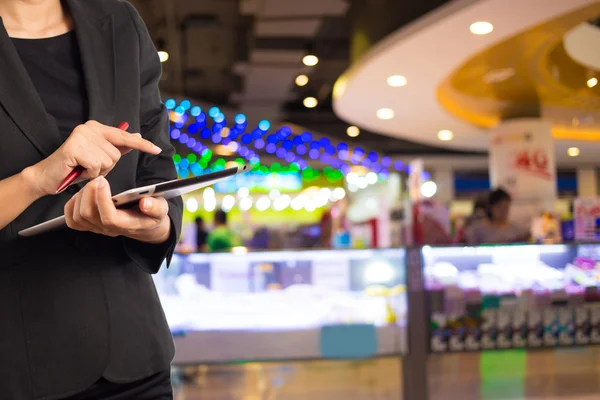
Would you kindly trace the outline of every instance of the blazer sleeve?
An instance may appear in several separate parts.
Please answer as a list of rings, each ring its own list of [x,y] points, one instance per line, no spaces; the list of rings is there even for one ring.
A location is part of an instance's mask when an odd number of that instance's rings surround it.
[[[139,37],[140,55],[140,84],[141,88],[140,111],[141,135],[161,148],[162,152],[157,156],[141,153],[138,162],[136,180],[137,186],[143,186],[162,182],[177,179],[177,173],[173,162],[174,148],[170,143],[168,129],[168,113],[161,101],[158,85],[162,71],[161,64],[155,47],[143,21],[135,8],[127,2],[123,1],[135,25]],[[123,238],[125,250],[131,259],[141,268],[147,272],[152,273],[158,272],[165,258],[169,267],[181,231],[183,203],[181,197],[168,200],[171,226],[171,233],[169,239],[164,244],[156,245],[140,242],[129,238]]]

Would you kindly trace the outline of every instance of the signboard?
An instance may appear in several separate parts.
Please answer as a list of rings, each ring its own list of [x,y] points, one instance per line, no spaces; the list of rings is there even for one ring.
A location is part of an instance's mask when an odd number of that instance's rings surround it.
[[[490,179],[493,188],[502,188],[510,193],[513,198],[512,219],[528,223],[531,217],[543,211],[553,211],[557,195],[556,182],[556,170],[553,140],[551,134],[551,126],[548,122],[537,119],[517,119],[504,122],[493,130],[490,146]]]
[[[600,198],[577,198],[574,202],[574,241],[600,241]]]

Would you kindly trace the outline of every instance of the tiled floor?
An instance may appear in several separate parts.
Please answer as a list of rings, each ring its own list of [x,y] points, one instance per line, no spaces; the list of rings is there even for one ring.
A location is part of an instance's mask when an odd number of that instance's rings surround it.
[[[515,351],[468,354],[431,356],[429,364],[429,382],[430,400],[600,400],[600,349],[595,348],[535,352]],[[188,376],[188,382],[177,386],[177,400],[427,400],[423,399],[401,399],[401,364],[397,358],[383,358],[369,361],[324,361],[271,364],[254,363],[222,366],[204,366],[183,369]]]

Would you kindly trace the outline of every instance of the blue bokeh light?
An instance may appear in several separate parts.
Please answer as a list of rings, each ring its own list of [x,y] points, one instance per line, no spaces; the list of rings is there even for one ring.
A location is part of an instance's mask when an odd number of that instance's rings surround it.
[[[197,106],[195,106],[191,108],[190,113],[193,117],[198,117],[202,112],[202,111],[201,107]]]
[[[266,145],[265,150],[267,153],[271,154],[275,153],[276,149],[276,145],[274,143],[270,143]]]
[[[188,100],[183,100],[180,105],[185,111],[189,110],[191,106],[191,102]]]
[[[296,153],[300,155],[303,155],[307,153],[307,149],[305,145],[303,144],[301,144],[296,147]]]
[[[261,131],[265,132],[269,130],[271,126],[270,122],[267,120],[263,120],[258,123],[258,127]]]
[[[214,118],[221,113],[219,108],[214,106],[209,109],[208,114],[211,118]]]
[[[176,106],[176,101],[173,99],[168,99],[165,103],[165,107],[169,110],[173,110]]]
[[[237,114],[234,118],[234,122],[237,124],[242,125],[246,123],[246,116],[243,114]]]

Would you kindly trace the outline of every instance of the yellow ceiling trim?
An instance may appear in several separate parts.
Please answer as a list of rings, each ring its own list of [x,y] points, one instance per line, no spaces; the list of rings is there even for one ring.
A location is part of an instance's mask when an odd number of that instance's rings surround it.
[[[600,85],[592,90],[574,86],[572,82],[582,80],[581,84],[585,87],[585,73],[580,66],[564,54],[562,47],[562,39],[565,33],[580,23],[600,16],[600,2],[598,2],[532,28],[480,52],[468,60],[439,84],[436,93],[439,104],[451,114],[482,129],[489,129],[495,126],[504,118],[516,115],[540,112],[547,116],[557,110],[553,122],[553,137],[558,140],[600,141],[600,128],[571,127],[561,118],[568,118],[571,113],[575,116],[582,113],[595,117],[600,117]],[[486,81],[487,74],[493,71],[502,71],[508,68],[514,70],[514,75],[500,81]],[[557,66],[566,75],[552,73]],[[568,75],[570,79],[563,80]]]

